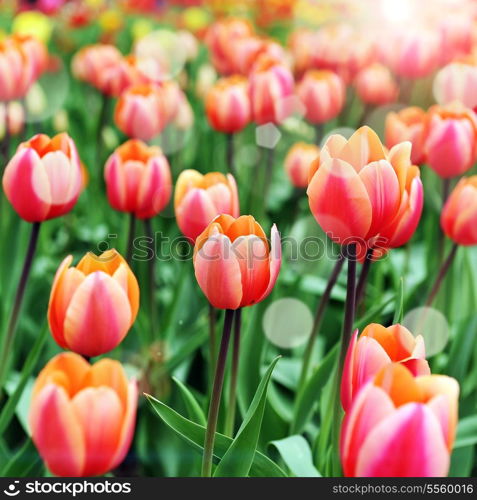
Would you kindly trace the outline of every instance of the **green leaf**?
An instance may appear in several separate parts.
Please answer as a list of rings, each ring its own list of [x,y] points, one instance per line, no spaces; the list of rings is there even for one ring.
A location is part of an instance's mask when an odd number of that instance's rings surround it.
[[[274,368],[281,356],[277,356],[272,362],[267,370],[260,383],[250,406],[238,431],[236,436],[214,472],[214,477],[244,477],[248,476],[255,454],[260,433],[267,396],[268,385]]]
[[[205,427],[191,421],[182,416],[174,410],[151,396],[146,394],[148,400],[157,414],[167,426],[168,426],[180,437],[200,452],[202,452],[205,438]],[[265,455],[258,451],[255,454],[252,465],[250,469],[250,476],[255,477],[287,477],[286,473],[276,464]],[[230,446],[233,440],[226,436],[216,432],[214,450],[214,458],[221,459]]]
[[[471,360],[473,349],[476,343],[477,337],[477,316],[474,316],[469,319],[458,324],[457,333],[454,338],[451,345],[447,367],[447,374],[457,379],[460,384],[463,384],[468,370],[469,364]]]
[[[320,392],[330,378],[338,351],[339,344],[336,344],[323,359],[320,364],[315,370],[302,389],[298,393],[295,407],[295,411],[291,429],[291,433],[301,433],[312,414],[313,410],[319,399]]]
[[[42,466],[42,462],[31,439],[27,438],[24,443],[19,449],[11,458],[10,460],[5,463],[4,467],[0,469],[0,477],[29,477],[33,476],[32,471],[35,467]]]
[[[321,475],[313,464],[311,449],[308,443],[304,437],[300,435],[293,435],[283,439],[270,442],[270,444],[276,447],[282,459],[293,474],[298,477],[321,477]]]
[[[179,380],[175,377],[172,377],[173,381],[176,383],[179,388],[190,419],[195,422],[201,425],[206,426],[207,422],[206,418],[202,409],[197,401],[193,395],[187,387]]]
[[[396,297],[395,315],[394,316],[393,320],[393,324],[398,324],[402,323],[404,308],[404,281],[402,277],[401,276],[400,281],[399,292]]]
[[[451,457],[451,463],[449,472],[448,477],[467,477],[471,476],[473,466],[474,456],[474,446],[469,446],[460,448],[454,450]]]
[[[477,444],[477,415],[473,415],[465,418],[459,421],[457,428],[457,433],[454,448],[455,449],[468,446]]]
[[[9,391],[7,386],[7,392],[10,392],[10,396],[0,414],[0,434],[3,434],[10,422],[17,409],[18,404],[33,371],[38,361],[43,346],[47,337],[48,329],[47,324],[45,324],[37,338],[26,360],[22,371],[14,390]],[[25,421],[21,423],[25,425]]]

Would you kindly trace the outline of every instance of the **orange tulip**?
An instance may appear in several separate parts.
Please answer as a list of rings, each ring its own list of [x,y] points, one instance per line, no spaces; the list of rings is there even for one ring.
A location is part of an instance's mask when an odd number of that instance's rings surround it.
[[[361,388],[383,367],[393,362],[399,362],[406,366],[414,375],[430,375],[429,365],[425,359],[425,352],[424,339],[420,335],[415,337],[404,326],[397,324],[387,328],[378,324],[369,324],[358,338],[358,330],[354,333],[348,348],[341,383],[341,399],[344,410],[348,411],[354,398]]]
[[[117,361],[105,358],[92,365],[75,353],[63,353],[54,357],[41,371],[33,388],[29,419],[33,440],[42,458],[53,475],[73,477],[102,475],[115,468],[122,462],[130,446],[134,432],[138,394],[136,382],[128,380],[122,365]]]
[[[216,216],[222,214],[227,214],[235,217],[239,217],[239,203],[237,187],[234,177],[230,174],[225,175],[218,172],[213,172],[203,175],[195,170],[190,169],[182,172],[179,176],[176,183],[174,201],[175,213],[178,225],[182,233],[193,242],[205,229]]]
[[[284,168],[291,182],[295,187],[304,188],[308,186],[308,176],[311,163],[320,155],[320,149],[317,145],[300,142],[293,145],[291,149],[288,152],[284,162]]]
[[[311,211],[320,226],[333,240],[341,244],[358,243],[373,245],[375,239],[395,225],[403,215],[402,211],[410,194],[414,179],[419,178],[419,169],[411,164],[410,157],[411,147],[410,143],[399,144],[387,152],[382,145],[377,135],[368,127],[361,127],[348,141],[342,135],[332,135],[321,149],[320,156],[310,167],[310,180],[307,192]],[[386,246],[389,242],[380,238],[380,242]]]
[[[389,69],[380,64],[376,63],[360,71],[357,75],[354,81],[354,85],[358,96],[364,103],[376,106],[382,106],[396,101],[399,93],[399,88]]]
[[[109,158],[105,166],[105,177],[108,199],[114,209],[125,212],[134,213],[136,217],[143,219],[151,218],[156,215],[166,206],[170,199],[172,188],[172,182],[169,164],[159,147],[149,147],[144,143],[138,140],[129,140],[118,148]]]
[[[445,204],[441,216],[441,226],[445,234],[456,243],[468,246],[477,244],[477,176],[472,176],[467,178],[462,178],[452,192]]]
[[[409,141],[412,143],[411,160],[414,165],[422,165],[425,161],[424,147],[425,135],[425,126],[427,119],[427,115],[425,111],[417,107],[408,107],[396,113],[392,112],[388,113],[385,124],[385,138],[386,146],[390,148],[405,141]]]
[[[250,101],[248,93],[248,80],[244,77],[236,76],[220,79],[208,92],[205,105],[207,117],[210,124],[215,130],[225,133],[237,133],[250,123],[251,118],[250,105]]]
[[[341,433],[340,452],[344,475],[348,477],[438,477],[447,475],[457,422],[459,385],[455,379],[440,375],[427,375],[414,377],[408,369],[401,364],[388,364],[374,378],[363,387],[354,400],[342,424]]]
[[[88,252],[75,267],[70,267],[72,256],[66,257],[58,269],[52,287],[48,310],[48,319],[51,331],[55,340],[60,346],[89,357],[97,356],[108,352],[115,348],[124,338],[134,322],[139,308],[139,289],[137,281],[127,263],[116,250],[109,250],[98,256]]]
[[[261,227],[252,216],[242,216],[236,219],[229,215],[221,215],[214,220],[197,239],[194,250],[194,265],[196,278],[200,287],[212,306],[222,309],[236,309],[258,303],[267,297],[274,287],[281,265],[281,249],[280,236],[275,225],[271,229],[271,245],[267,240],[266,236]]]

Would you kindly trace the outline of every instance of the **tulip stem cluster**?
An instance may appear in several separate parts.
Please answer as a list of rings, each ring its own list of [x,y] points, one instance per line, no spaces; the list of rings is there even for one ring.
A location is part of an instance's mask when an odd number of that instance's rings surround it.
[[[232,360],[230,384],[228,405],[225,426],[225,434],[228,436],[233,437],[235,420],[237,387],[239,364],[240,346],[241,324],[241,309],[237,309],[235,313],[234,324],[233,343]]]
[[[16,294],[14,304],[6,332],[3,338],[0,362],[0,396],[9,359],[9,354],[13,344],[19,315],[21,308],[28,279],[33,261],[41,226],[40,222],[33,223],[27,251],[25,258],[21,275]]]
[[[458,244],[454,243],[452,248],[449,254],[445,260],[442,264],[436,279],[426,301],[425,306],[430,307],[435,299],[436,296],[439,291],[445,277],[456,255],[458,248]]]

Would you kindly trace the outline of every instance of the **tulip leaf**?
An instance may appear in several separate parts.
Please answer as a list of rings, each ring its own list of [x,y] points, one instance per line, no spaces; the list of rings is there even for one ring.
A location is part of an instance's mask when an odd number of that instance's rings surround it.
[[[160,401],[151,396],[146,394],[148,400],[157,414],[167,426],[171,428],[176,434],[200,452],[202,452],[205,438],[205,427],[195,423],[187,419]],[[262,453],[258,451],[255,454],[249,475],[253,477],[287,477],[286,473],[275,463]],[[227,451],[233,441],[231,438],[217,432],[215,436],[214,455],[214,459],[221,459]]]
[[[398,324],[402,323],[404,310],[404,281],[402,277],[400,279],[399,288],[399,292],[396,297],[395,314],[393,320],[393,324]]]
[[[315,405],[319,399],[320,392],[330,378],[338,351],[339,344],[336,344],[323,359],[306,383],[298,392],[291,432],[298,433],[302,431],[307,423],[313,411]]]
[[[11,458],[10,460],[6,461],[4,467],[0,469],[0,477],[32,477],[36,474],[32,472],[35,467],[43,467],[43,464],[39,456],[31,439],[27,438],[24,443],[19,449]]]
[[[297,477],[321,477],[321,475],[313,464],[311,449],[308,443],[304,437],[300,435],[293,435],[283,439],[274,441],[269,444],[274,446],[279,452],[282,459],[293,474]]]
[[[260,383],[250,406],[238,431],[236,436],[227,451],[222,458],[215,471],[214,476],[219,477],[244,477],[248,476],[253,462],[257,446],[265,408],[267,399],[267,390],[273,370],[280,357],[278,355],[272,362],[267,370]]]
[[[459,422],[457,428],[457,433],[454,448],[455,449],[477,444],[477,415],[473,415],[462,419]]]
[[[207,421],[203,411],[199,404],[189,389],[179,380],[175,377],[172,377],[173,380],[179,388],[190,419],[195,422],[201,425],[206,426]]]

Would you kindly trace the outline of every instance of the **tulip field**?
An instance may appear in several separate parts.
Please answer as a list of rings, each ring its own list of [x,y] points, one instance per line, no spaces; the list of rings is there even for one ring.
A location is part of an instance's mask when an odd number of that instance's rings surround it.
[[[475,477],[477,468],[477,2],[470,0],[229,0],[137,1],[123,0],[12,0],[0,3],[0,295],[0,477]]]

